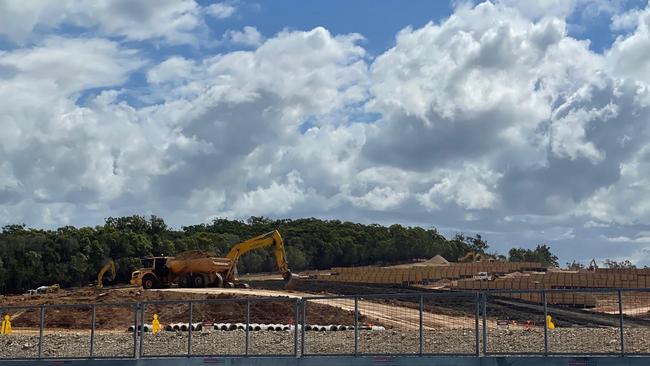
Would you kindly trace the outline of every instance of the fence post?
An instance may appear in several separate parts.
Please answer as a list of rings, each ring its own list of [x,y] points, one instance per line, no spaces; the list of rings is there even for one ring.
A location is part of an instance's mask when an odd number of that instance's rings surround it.
[[[94,304],[92,305],[91,320],[91,325],[90,346],[90,358],[94,358],[94,342],[96,323],[96,305]]]
[[[543,324],[544,328],[544,355],[548,357],[548,331],[547,320],[548,310],[547,295],[546,291],[542,291],[544,314]]]
[[[140,337],[139,344],[140,342],[140,347],[139,351],[140,357],[144,357],[144,347],[145,329],[144,324],[145,326],[145,312],[146,304],[144,303],[140,303],[140,330],[139,335],[140,333]],[[136,332],[138,331],[136,326]]]
[[[624,318],[623,307],[622,294],[622,290],[619,289],[617,292],[618,294],[619,319],[619,320],[621,349],[621,355],[624,356],[625,354],[624,327]]]
[[[188,334],[187,355],[189,357],[191,357],[192,351],[192,335],[193,315],[193,302],[189,300],[189,317]]]
[[[40,306],[39,323],[39,333],[38,354],[38,358],[43,358],[43,340],[44,324],[44,320],[45,310],[44,306]]]
[[[250,332],[249,328],[250,326],[250,300],[246,300],[246,318],[245,339],[245,356],[248,356],[249,352]]]
[[[133,308],[134,312],[134,320],[133,325],[134,323],[133,338],[133,358],[139,358],[138,346],[137,342],[138,322],[138,315],[139,305],[136,303]]]
[[[480,346],[479,325],[480,308],[481,300],[480,302],[481,297],[479,292],[477,292],[475,298],[475,331],[476,353],[476,357],[480,356]]]
[[[302,299],[301,300],[302,318],[301,333],[301,351],[300,356],[304,358],[305,350],[305,335],[306,315],[306,302],[307,302],[304,298]]]
[[[483,296],[482,303],[482,338],[483,342],[482,346],[483,350],[484,357],[487,353],[487,321],[486,317],[487,305],[486,306],[487,300],[487,295],[484,291],[482,298]]]
[[[358,298],[356,295],[354,298],[354,352],[354,357],[358,356],[358,348],[359,328],[359,315],[358,302]]]
[[[298,337],[299,315],[299,299],[296,299],[294,306],[294,317],[293,321],[294,327],[293,332],[294,330],[294,357],[297,357],[298,353]]]
[[[419,300],[419,355],[422,356],[423,354],[423,320],[424,302],[423,295],[420,295]]]

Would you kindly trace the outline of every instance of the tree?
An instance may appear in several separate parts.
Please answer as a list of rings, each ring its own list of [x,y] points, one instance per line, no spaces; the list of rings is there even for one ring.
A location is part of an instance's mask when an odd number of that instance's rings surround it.
[[[574,259],[572,262],[568,262],[566,263],[567,269],[572,270],[578,270],[587,268],[585,266],[585,265],[579,262],[576,262]]]
[[[617,261],[609,259],[605,259],[604,264],[607,268],[618,269],[633,269],[637,268],[630,260]]]
[[[508,261],[513,262],[539,262],[546,266],[551,266],[558,267],[558,257],[551,252],[549,246],[545,245],[538,245],[534,250],[522,248],[514,248],[510,249]]]

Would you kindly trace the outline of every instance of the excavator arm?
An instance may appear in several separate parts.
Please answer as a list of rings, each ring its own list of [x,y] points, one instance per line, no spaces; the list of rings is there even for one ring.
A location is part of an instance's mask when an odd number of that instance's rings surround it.
[[[97,288],[102,288],[103,286],[103,278],[106,272],[110,270],[111,272],[111,278],[115,280],[116,273],[116,269],[114,261],[109,259],[103,267],[102,267],[97,276]]]
[[[240,257],[249,251],[270,246],[274,246],[274,252],[278,269],[281,274],[282,272],[283,278],[287,281],[291,279],[292,275],[289,269],[283,240],[280,234],[276,229],[274,231],[255,237],[233,246],[226,256],[231,262],[230,266],[226,273],[224,280],[230,282],[234,281],[235,270]]]

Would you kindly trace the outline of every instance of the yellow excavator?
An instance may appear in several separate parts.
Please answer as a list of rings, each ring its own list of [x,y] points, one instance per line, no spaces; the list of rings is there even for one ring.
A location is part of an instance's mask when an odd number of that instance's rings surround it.
[[[145,289],[167,287],[176,284],[180,287],[247,287],[243,284],[237,284],[235,277],[237,263],[240,257],[251,250],[273,246],[278,270],[286,281],[292,280],[292,275],[289,269],[283,240],[279,232],[276,230],[257,236],[233,246],[225,257],[217,257],[213,254],[197,251],[186,251],[174,257],[155,257],[147,258],[143,261],[144,267],[133,272],[130,283],[136,286],[141,286]]]
[[[103,278],[106,273],[106,272],[110,271],[110,276],[111,280],[114,280],[116,276],[116,268],[115,264],[113,260],[109,259],[110,260],[107,260],[105,264],[98,273],[97,278],[97,288],[101,289],[102,287],[103,289]]]

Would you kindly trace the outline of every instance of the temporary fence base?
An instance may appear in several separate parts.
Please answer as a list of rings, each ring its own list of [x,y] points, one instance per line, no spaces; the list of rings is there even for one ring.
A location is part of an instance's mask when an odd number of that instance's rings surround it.
[[[384,356],[369,357],[339,356],[335,357],[313,357],[301,358],[283,357],[279,358],[273,357],[233,357],[203,358],[197,357],[185,358],[110,360],[73,360],[65,361],[65,365],[76,366],[193,366],[205,365],[260,366],[264,365],[275,366],[363,366],[380,365],[403,366],[434,366],[438,365],[453,366],[544,366],[548,365],[555,366],[635,366],[648,365],[650,360],[649,356],[619,357],[608,356],[604,357],[526,357],[522,356],[496,357],[399,357]],[[43,360],[13,361],[0,361],[0,365],[6,366],[43,365],[52,365],[52,361]]]

